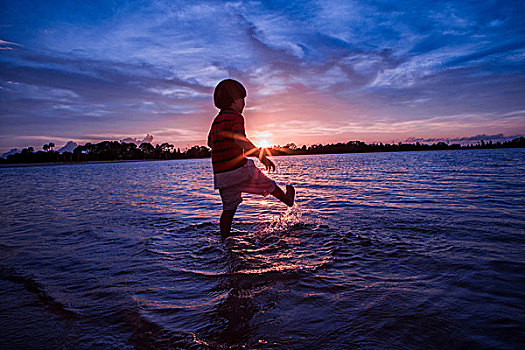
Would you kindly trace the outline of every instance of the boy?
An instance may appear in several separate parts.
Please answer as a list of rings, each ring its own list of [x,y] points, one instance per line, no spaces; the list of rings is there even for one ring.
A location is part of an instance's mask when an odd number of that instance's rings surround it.
[[[268,171],[275,170],[275,164],[250,141],[246,137],[242,112],[245,106],[246,91],[243,85],[237,81],[231,79],[227,79],[220,82],[216,87],[214,93],[214,104],[220,111],[213,121],[208,138],[208,145],[212,150],[212,161],[214,176],[214,188],[219,189],[223,205],[223,210],[220,220],[220,234],[225,237],[230,234],[233,218],[238,205],[242,202],[241,192],[265,195],[271,194],[290,207],[294,205],[295,189],[290,185],[286,185],[286,193],[272,180],[267,177],[257,168],[252,160],[245,157],[249,155],[257,155]]]

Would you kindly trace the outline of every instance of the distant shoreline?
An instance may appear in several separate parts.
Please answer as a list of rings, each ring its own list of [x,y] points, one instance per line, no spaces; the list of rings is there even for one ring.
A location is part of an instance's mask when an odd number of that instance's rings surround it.
[[[166,143],[154,146],[144,141],[139,147],[134,143],[129,143],[114,141],[103,141],[96,144],[89,143],[77,146],[72,152],[42,151],[35,152],[33,147],[22,149],[19,153],[11,154],[5,159],[0,159],[0,168],[81,164],[92,164],[118,162],[130,162],[160,160],[193,159],[211,158],[211,150],[205,146],[194,146],[186,150],[175,149],[173,145]],[[327,154],[372,153],[444,150],[477,149],[525,148],[525,137],[519,137],[508,141],[492,143],[491,139],[487,144],[482,140],[476,145],[449,144],[444,142],[439,142],[434,144],[408,143],[389,144],[377,143],[367,144],[361,141],[349,141],[345,143],[329,144],[317,144],[299,147],[292,143],[282,146],[277,145],[270,148],[260,149],[254,155],[258,154],[263,151],[270,156]]]
[[[77,162],[49,162],[27,163],[0,163],[0,168],[16,168],[48,166],[66,166],[73,165],[96,164],[119,163],[151,162],[156,161],[163,161],[161,162],[176,160],[203,159],[209,159],[210,157],[197,157],[193,158],[160,159],[146,159],[124,160],[85,161]],[[272,157],[291,156],[311,156],[324,155],[347,154],[381,153],[400,153],[411,152],[434,151],[454,151],[469,150],[506,149],[519,149],[522,147],[508,147],[506,148],[481,148],[439,149],[421,150],[383,151],[361,152],[322,153],[304,153],[288,154],[284,153],[272,154]]]

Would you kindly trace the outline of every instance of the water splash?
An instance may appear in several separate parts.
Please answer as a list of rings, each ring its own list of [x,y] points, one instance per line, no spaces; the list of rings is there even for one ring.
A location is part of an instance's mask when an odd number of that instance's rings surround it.
[[[266,227],[261,230],[261,233],[266,234],[272,234],[277,232],[281,232],[288,231],[292,227],[298,224],[302,223],[302,217],[303,213],[300,204],[296,203],[291,207],[287,209],[284,213],[274,216],[272,220]]]

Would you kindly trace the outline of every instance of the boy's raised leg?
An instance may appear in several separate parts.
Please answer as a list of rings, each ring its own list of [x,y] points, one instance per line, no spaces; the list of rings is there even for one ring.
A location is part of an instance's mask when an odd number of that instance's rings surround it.
[[[286,192],[285,194],[279,186],[274,187],[276,188],[271,193],[272,195],[280,200],[288,206],[291,207],[293,206],[295,199],[295,190],[293,186],[291,185],[287,185],[286,188]]]
[[[237,210],[223,210],[223,211],[220,218],[220,230],[222,237],[226,237],[230,235],[233,218],[236,211]]]

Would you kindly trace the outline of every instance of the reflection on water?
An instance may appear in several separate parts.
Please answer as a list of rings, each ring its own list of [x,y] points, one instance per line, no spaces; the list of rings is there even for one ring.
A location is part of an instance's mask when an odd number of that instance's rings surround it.
[[[2,205],[0,243],[1,330],[0,348],[137,348],[212,348],[324,349],[343,348],[519,348],[523,341],[525,282],[522,246],[524,242],[524,150],[477,150],[459,151],[277,157],[278,174],[273,175],[280,184],[293,183],[297,190],[297,205],[289,209],[274,199],[247,195],[236,216],[233,228],[235,235],[224,240],[219,236],[217,223],[221,208],[220,198],[212,187],[209,160],[101,164],[1,169]]]

